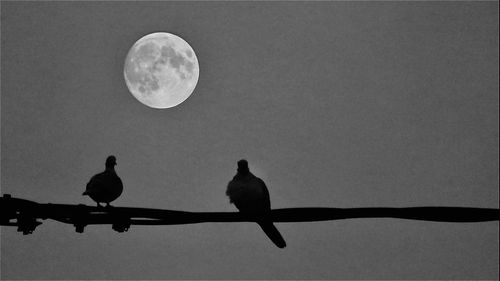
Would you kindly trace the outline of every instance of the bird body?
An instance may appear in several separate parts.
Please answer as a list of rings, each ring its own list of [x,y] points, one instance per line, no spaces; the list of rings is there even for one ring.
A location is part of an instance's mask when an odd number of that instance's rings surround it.
[[[247,175],[237,175],[229,182],[226,194],[229,196],[231,202],[242,212],[249,212],[256,213],[270,211],[270,200],[267,188],[264,182],[259,178],[249,172]]]
[[[121,180],[114,170],[114,166],[116,165],[116,159],[114,156],[110,156],[106,161],[106,170],[98,174],[94,175],[86,185],[86,189],[83,195],[87,195],[93,200],[100,206],[100,203],[106,203],[108,206],[110,202],[115,200],[122,194],[123,188],[123,184]]]
[[[231,203],[235,205],[241,213],[258,216],[259,218],[257,222],[266,234],[273,242],[277,246],[280,248],[284,248],[286,243],[281,235],[274,225],[269,217],[271,209],[269,192],[263,180],[257,177],[250,172],[248,168],[248,164],[246,160],[240,160],[238,163],[238,172],[228,184],[226,194],[229,198]]]

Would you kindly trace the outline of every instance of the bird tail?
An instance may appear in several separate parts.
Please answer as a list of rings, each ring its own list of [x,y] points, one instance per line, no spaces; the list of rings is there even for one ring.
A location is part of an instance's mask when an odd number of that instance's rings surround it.
[[[282,248],[286,247],[286,243],[285,241],[278,230],[271,221],[262,221],[257,223],[259,224],[259,225],[265,233],[277,247]]]

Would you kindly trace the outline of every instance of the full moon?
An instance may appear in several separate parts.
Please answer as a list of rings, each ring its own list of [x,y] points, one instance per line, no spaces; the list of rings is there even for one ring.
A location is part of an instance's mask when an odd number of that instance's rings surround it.
[[[142,103],[150,107],[160,109],[173,107],[183,102],[191,95],[197,84],[199,76],[199,67],[198,60],[194,51],[188,43],[178,36],[170,33],[160,32],[148,34],[136,41],[129,51],[125,61],[124,70],[124,77],[128,88],[134,97]]]

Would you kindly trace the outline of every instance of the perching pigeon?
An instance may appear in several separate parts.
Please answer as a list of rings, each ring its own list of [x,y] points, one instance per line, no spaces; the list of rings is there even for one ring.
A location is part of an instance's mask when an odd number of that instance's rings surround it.
[[[91,199],[95,201],[100,208],[100,203],[106,203],[108,207],[110,205],[108,204],[118,198],[121,194],[123,190],[123,185],[121,180],[115,172],[114,167],[116,164],[116,160],[115,156],[109,156],[106,160],[105,167],[106,167],[105,171],[95,175],[92,177],[86,186],[86,191],[81,195],[88,195]]]
[[[269,192],[263,180],[257,177],[250,172],[248,166],[248,162],[245,160],[240,160],[238,163],[237,173],[229,183],[227,188],[226,195],[229,196],[231,202],[238,208],[240,212],[251,215],[255,215],[261,218],[257,222],[266,234],[278,248],[283,248],[287,245],[280,233],[268,217],[271,209]]]

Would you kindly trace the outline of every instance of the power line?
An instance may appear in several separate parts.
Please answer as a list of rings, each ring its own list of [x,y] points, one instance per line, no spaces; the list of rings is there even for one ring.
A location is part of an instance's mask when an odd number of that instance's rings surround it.
[[[0,225],[7,226],[17,226],[17,230],[25,234],[31,234],[38,225],[42,224],[41,220],[51,219],[62,223],[74,225],[77,232],[82,233],[87,225],[108,224],[115,230],[119,232],[127,231],[131,225],[174,225],[202,223],[256,222],[262,219],[261,215],[244,214],[236,212],[194,212],[146,208],[118,207],[101,207],[82,205],[39,203],[24,199],[12,197],[8,194],[4,194],[0,199]],[[401,208],[381,207],[355,208],[284,208],[271,210],[266,218],[274,222],[280,223],[324,221],[359,218],[391,218],[443,222],[462,223],[494,221],[500,221],[500,209],[484,208],[431,206],[433,207],[405,207]]]

